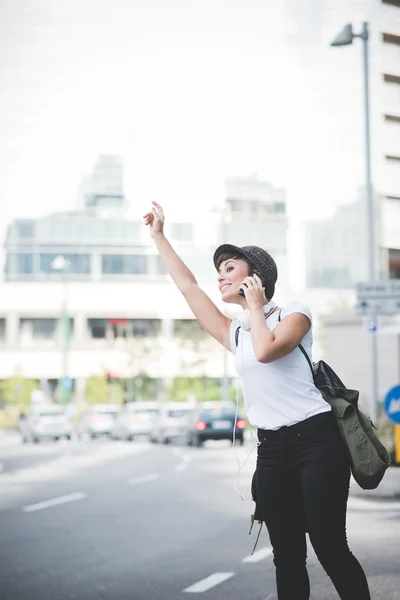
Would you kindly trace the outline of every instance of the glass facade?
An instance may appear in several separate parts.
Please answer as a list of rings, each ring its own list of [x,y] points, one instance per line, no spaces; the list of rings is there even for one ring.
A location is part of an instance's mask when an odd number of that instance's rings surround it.
[[[88,325],[90,337],[94,339],[105,339],[107,330],[107,319],[96,319],[98,318],[93,319],[89,318],[88,321]]]
[[[90,254],[62,254],[62,255],[69,263],[68,272],[74,274],[90,274]],[[40,271],[44,273],[55,273],[58,271],[53,268],[52,263],[61,254],[52,253],[41,253],[39,262],[40,266]]]
[[[39,340],[49,340],[55,337],[57,326],[57,319],[49,318],[22,318],[20,321],[20,331],[22,336],[26,336],[32,339]]]
[[[143,255],[108,254],[102,256],[102,274],[138,274],[143,275],[148,273],[147,257]]]

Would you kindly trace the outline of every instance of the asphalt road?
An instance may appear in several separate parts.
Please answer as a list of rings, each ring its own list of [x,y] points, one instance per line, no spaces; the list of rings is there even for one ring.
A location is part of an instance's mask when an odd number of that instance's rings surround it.
[[[0,600],[181,600],[194,595],[205,600],[276,600],[274,571],[268,537],[263,530],[255,555],[250,556],[256,533],[248,535],[249,517],[253,508],[249,488],[255,460],[255,449],[241,472],[240,488],[244,496],[243,502],[231,483],[238,464],[232,449],[226,442],[211,442],[200,448],[149,445],[146,441],[129,443],[107,441],[50,443],[38,446],[24,446],[15,440],[1,449],[0,458],[3,468],[0,478]],[[351,547],[367,572],[374,600],[400,600],[400,503],[351,498],[349,504],[348,535]],[[337,595],[310,548],[309,567],[313,600],[334,600]],[[242,465],[251,449],[251,441],[235,450]]]

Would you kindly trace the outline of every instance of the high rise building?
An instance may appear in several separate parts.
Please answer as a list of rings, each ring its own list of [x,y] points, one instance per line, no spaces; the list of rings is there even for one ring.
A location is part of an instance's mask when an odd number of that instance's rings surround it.
[[[127,204],[123,188],[123,161],[121,156],[117,155],[106,155],[102,154],[99,158],[95,165],[91,174],[83,180],[80,191],[83,198],[83,205],[87,208],[110,208],[114,210],[119,209],[123,210],[127,208]]]
[[[366,202],[364,190],[360,190],[358,200],[351,204],[339,206],[332,217],[322,220],[307,221],[305,229],[306,263],[306,287],[323,288],[334,288],[338,289],[353,288],[358,281],[368,280]],[[375,234],[378,247],[381,234],[379,207],[379,200],[375,199]],[[382,276],[384,265],[381,254],[377,250],[376,257]]]
[[[239,246],[250,245],[257,245],[268,251],[274,258],[278,265],[279,277],[279,283],[283,285],[287,283],[287,233],[288,223],[286,211],[286,191],[276,188],[270,183],[260,180],[257,175],[247,177],[234,177],[226,179],[226,196],[221,215],[218,236],[220,243],[231,243]]]
[[[381,42],[380,83],[381,108],[380,115],[381,122],[380,135],[378,141],[380,145],[380,161],[377,183],[383,196],[382,203],[383,236],[382,244],[386,254],[386,277],[395,278],[400,278],[400,0],[382,0],[380,15],[380,29],[379,33]]]

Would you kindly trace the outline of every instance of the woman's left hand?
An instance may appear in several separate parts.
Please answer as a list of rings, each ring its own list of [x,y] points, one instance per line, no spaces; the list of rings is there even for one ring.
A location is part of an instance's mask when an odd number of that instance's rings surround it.
[[[259,276],[255,273],[251,276],[249,276],[244,279],[240,287],[244,292],[247,303],[250,309],[256,309],[264,306],[266,302],[265,290],[262,286],[262,282]]]

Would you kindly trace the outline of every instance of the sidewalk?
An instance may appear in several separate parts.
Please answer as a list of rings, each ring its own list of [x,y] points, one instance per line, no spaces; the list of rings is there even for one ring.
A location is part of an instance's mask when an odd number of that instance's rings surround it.
[[[373,490],[363,490],[351,477],[350,491],[350,495],[368,499],[377,498],[400,501],[400,466],[390,466],[387,470],[381,482],[377,488]]]

